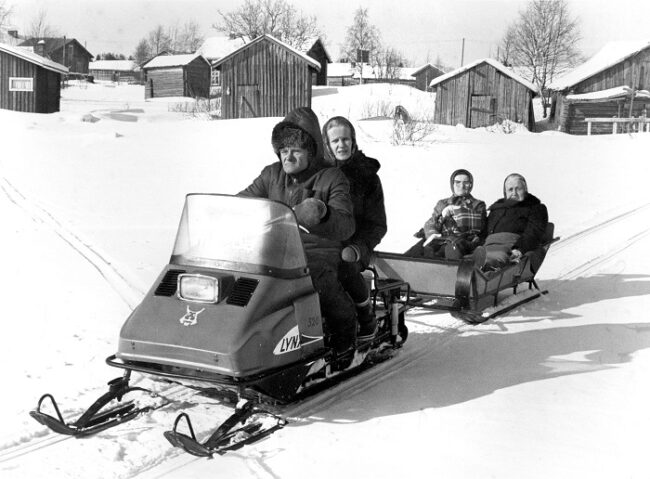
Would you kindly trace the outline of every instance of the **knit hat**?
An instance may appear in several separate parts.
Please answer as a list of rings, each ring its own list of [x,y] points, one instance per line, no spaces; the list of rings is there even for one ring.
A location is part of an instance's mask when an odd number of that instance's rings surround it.
[[[454,180],[456,176],[460,175],[464,175],[468,176],[469,179],[471,184],[469,188],[470,193],[473,187],[473,177],[471,173],[467,170],[465,169],[457,169],[451,174],[450,179],[450,185],[452,193],[454,192]]]
[[[333,153],[329,144],[328,134],[328,130],[336,126],[346,126],[349,130],[352,143],[351,154],[354,155],[358,150],[355,128],[349,120],[342,116],[334,116],[328,120],[324,125],[322,131],[323,142],[325,146],[327,160],[333,164],[335,161],[335,154]]]
[[[503,194],[505,199],[506,197],[506,187],[505,185],[508,180],[512,178],[515,178],[521,181],[524,187],[525,192],[528,193],[528,189],[526,180],[521,174],[517,173],[510,173],[505,179],[503,185]]]

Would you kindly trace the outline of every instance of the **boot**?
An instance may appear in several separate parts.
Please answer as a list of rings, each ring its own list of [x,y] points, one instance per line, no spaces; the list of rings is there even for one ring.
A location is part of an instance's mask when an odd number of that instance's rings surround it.
[[[372,314],[369,302],[365,306],[357,308],[357,312],[359,327],[357,338],[360,342],[367,341],[373,339],[376,333],[377,325],[376,317]]]

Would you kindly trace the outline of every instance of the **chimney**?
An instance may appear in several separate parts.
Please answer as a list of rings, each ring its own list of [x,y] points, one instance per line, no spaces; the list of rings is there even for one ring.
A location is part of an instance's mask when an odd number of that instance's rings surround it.
[[[34,52],[39,55],[42,56],[46,55],[45,54],[44,49],[45,51],[45,41],[40,39],[34,47]]]

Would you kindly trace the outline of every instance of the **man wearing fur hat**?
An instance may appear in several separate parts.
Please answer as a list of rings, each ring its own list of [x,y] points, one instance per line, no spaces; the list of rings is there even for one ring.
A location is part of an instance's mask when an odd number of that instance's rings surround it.
[[[266,198],[279,201],[293,208],[301,228],[301,234],[314,287],[319,294],[323,314],[327,321],[326,326],[331,334],[330,344],[340,356],[347,356],[354,348],[357,328],[355,306],[351,298],[343,289],[337,278],[342,242],[354,234],[355,226],[352,211],[353,207],[349,193],[349,184],[344,174],[335,168],[327,168],[323,160],[323,147],[319,122],[313,111],[305,106],[292,111],[273,128],[271,140],[273,148],[280,161],[265,167],[260,174],[240,195]]]

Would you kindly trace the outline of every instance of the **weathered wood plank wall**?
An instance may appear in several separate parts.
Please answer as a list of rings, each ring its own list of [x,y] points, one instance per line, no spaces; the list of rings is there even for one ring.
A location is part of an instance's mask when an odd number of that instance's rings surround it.
[[[275,116],[284,116],[293,109],[303,106],[311,107],[312,74],[307,62],[284,48],[270,41],[262,41],[249,47],[234,55],[220,65],[222,82],[222,118],[240,118],[248,104],[254,104],[259,111],[254,113],[258,116],[264,117]],[[256,85],[258,93],[253,98],[246,98],[243,93],[250,95]]]

